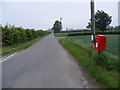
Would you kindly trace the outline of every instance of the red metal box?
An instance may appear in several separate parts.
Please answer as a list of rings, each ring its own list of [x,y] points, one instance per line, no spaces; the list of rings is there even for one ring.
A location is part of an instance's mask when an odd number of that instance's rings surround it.
[[[96,35],[96,41],[94,47],[94,49],[98,51],[102,51],[106,49],[106,37],[102,35]]]

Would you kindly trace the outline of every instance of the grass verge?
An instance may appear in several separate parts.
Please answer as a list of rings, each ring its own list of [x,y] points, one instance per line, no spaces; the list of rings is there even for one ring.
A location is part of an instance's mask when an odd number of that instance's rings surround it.
[[[4,55],[15,52],[15,51],[22,50],[26,48],[27,48],[32,45],[39,40],[45,37],[46,36],[48,35],[44,35],[44,36],[34,39],[30,41],[28,41],[24,43],[19,43],[12,46],[7,46],[2,48],[2,53],[1,51],[0,55]]]
[[[74,56],[76,60],[78,60],[81,64],[86,70],[89,74],[91,76],[96,80],[96,82],[100,83],[102,87],[107,88],[118,88],[118,73],[115,71],[111,71],[105,70],[100,68],[94,64],[94,61],[92,57],[89,57],[89,55],[87,55],[87,49],[83,48],[82,46],[78,45],[73,42],[72,42],[68,39],[60,39],[60,42],[62,45],[64,47]]]

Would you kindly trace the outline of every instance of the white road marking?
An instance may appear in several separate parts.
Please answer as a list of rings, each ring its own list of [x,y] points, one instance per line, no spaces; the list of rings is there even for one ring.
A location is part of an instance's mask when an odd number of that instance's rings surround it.
[[[15,54],[12,54],[4,59],[5,58],[0,58],[0,63],[1,63],[7,60],[17,54],[18,53],[13,53]]]

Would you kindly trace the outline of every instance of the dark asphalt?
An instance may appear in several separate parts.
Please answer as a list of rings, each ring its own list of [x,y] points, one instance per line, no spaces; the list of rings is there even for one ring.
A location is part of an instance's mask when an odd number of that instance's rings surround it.
[[[2,63],[2,87],[5,88],[83,88],[84,86],[87,87],[92,87],[91,84],[87,83],[87,82],[84,76],[80,70],[78,66],[69,56],[59,43],[57,39],[55,38],[53,34],[51,34],[36,43],[30,47],[24,50],[19,52],[14,56],[7,60]]]

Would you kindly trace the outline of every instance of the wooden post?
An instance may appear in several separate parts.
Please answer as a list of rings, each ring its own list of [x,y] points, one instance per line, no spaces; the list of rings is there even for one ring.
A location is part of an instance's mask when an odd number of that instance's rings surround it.
[[[98,51],[100,56],[101,52],[101,51]]]

